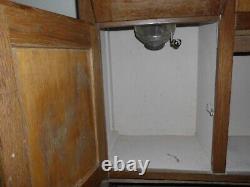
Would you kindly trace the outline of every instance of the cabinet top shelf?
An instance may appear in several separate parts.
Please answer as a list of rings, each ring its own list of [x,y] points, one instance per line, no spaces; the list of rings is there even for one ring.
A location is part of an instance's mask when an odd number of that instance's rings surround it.
[[[224,0],[174,0],[176,1],[170,0],[129,0],[131,1],[123,0],[118,1],[114,0],[96,0],[92,2],[97,23],[112,22],[130,21],[141,20],[170,18],[198,17],[211,16],[218,16],[223,8]]]

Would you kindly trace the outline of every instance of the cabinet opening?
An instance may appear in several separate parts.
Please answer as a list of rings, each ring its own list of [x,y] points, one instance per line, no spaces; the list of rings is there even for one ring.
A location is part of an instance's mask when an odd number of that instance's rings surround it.
[[[249,113],[250,99],[250,56],[234,56],[233,72],[232,81],[231,103],[230,116],[229,135],[228,146],[227,161],[227,165],[226,172],[250,172],[250,122],[250,111]]]
[[[109,159],[112,160],[116,156],[126,161],[131,160],[150,160],[149,169],[156,169],[198,171],[211,171],[211,157],[213,125],[213,116],[215,85],[216,64],[217,54],[217,23],[203,25],[179,27],[176,28],[175,36],[182,39],[182,44],[178,50],[172,48],[167,44],[162,50],[156,51],[152,51],[145,49],[143,45],[135,38],[133,30],[110,30],[101,32],[102,54],[106,119],[106,123]]]

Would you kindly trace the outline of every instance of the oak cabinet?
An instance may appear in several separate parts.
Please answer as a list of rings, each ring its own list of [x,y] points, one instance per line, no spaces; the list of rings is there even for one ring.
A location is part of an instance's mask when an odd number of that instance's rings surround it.
[[[241,1],[229,0],[188,0],[126,1],[104,0],[79,0],[79,20],[2,0],[0,4],[0,78],[0,123],[0,152],[1,180],[4,186],[80,186],[91,187],[98,186],[103,179],[118,180],[126,179],[227,182],[250,183],[249,175],[241,172],[228,173],[227,152],[233,146],[228,143],[228,134],[230,119],[230,102],[234,52],[248,52],[248,28],[246,18],[248,14]],[[147,53],[140,43],[132,52],[129,45],[136,41],[131,30],[126,32],[124,28],[153,23],[176,23],[178,27],[176,33],[184,39],[182,48],[173,52],[167,47],[159,53]],[[116,155],[126,159],[151,159],[153,163],[145,175],[140,176],[135,172],[104,172],[101,168],[102,161]],[[152,62],[157,55],[166,60]],[[149,75],[153,77],[145,84],[142,80]],[[116,124],[109,123],[110,114],[114,117]],[[113,96],[107,88],[113,82]],[[113,99],[114,105],[109,108],[109,99]],[[120,92],[122,87],[127,92]],[[246,44],[242,48],[242,41]],[[126,58],[130,59],[128,64]]]

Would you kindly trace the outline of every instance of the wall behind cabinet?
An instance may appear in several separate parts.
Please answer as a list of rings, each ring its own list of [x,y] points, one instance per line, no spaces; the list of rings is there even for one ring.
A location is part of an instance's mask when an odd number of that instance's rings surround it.
[[[38,8],[49,11],[61,14],[72,17],[76,18],[76,1],[74,0],[12,0],[12,1],[23,4]]]

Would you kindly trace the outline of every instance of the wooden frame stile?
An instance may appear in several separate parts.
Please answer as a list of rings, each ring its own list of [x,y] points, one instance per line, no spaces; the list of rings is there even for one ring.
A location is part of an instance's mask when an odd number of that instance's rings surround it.
[[[103,91],[102,74],[102,67],[100,55],[100,50],[99,45],[100,43],[98,35],[99,33],[94,24],[90,26],[91,38],[91,45],[92,47],[91,52],[92,72],[92,88],[93,100],[92,100],[94,108],[94,118],[96,138],[97,145],[98,161],[98,166],[94,172],[88,180],[86,180],[82,187],[89,187],[91,186],[96,187],[100,185],[100,181],[102,181],[108,178],[108,173],[103,171],[101,168],[101,162],[106,159],[108,158],[107,154],[106,131],[105,126],[104,103]]]
[[[108,178],[108,173],[103,171],[101,168],[101,162],[108,158],[107,151],[106,125],[105,124],[104,100],[103,82],[101,56],[100,32],[99,28],[96,23],[96,20],[91,0],[78,0],[78,15],[80,19],[85,21],[89,23],[90,29],[91,40],[91,44],[92,50],[91,48],[92,68],[93,66],[92,73],[92,82],[93,88],[92,86],[93,96],[93,103],[95,114],[95,122],[98,146],[99,166],[95,172],[95,173],[86,183],[83,187],[98,186],[97,181],[103,180]]]
[[[104,172],[101,168],[101,162],[106,159],[107,159],[107,151],[106,134],[105,125],[104,106],[102,80],[102,74],[100,59],[100,53],[98,46],[95,44],[91,50],[92,66],[93,67],[92,72],[92,84],[93,82],[92,92],[94,96],[93,101],[95,116],[94,121],[96,125],[96,137],[98,157],[98,161],[99,165],[98,166],[92,175],[86,182],[82,187],[99,186],[99,182],[108,178],[108,173]],[[96,42],[96,40],[98,40],[97,30],[96,30],[95,26],[92,25],[90,29],[92,33],[91,34],[91,42]]]
[[[218,60],[217,64],[215,96],[215,106],[214,129],[213,137],[212,160],[212,168],[214,173],[225,173],[227,153],[228,135],[230,109],[231,86],[232,82],[233,55],[234,49],[235,18],[235,0],[228,0],[223,13],[219,24],[218,53]]]
[[[0,131],[0,143],[1,165],[2,175],[1,181],[4,186],[30,186],[31,184],[29,171],[28,164],[28,157],[26,151],[24,127],[24,120],[20,103],[18,97],[16,79],[15,81],[14,62],[11,53],[11,44],[9,38],[10,34],[8,30],[8,26],[6,18],[4,14],[5,8],[4,6],[0,5],[0,24],[1,22],[0,31],[0,52],[1,50],[0,67],[1,74],[0,81],[0,122],[1,126]],[[12,126],[15,128],[10,128]]]

